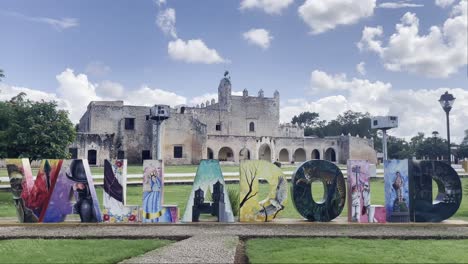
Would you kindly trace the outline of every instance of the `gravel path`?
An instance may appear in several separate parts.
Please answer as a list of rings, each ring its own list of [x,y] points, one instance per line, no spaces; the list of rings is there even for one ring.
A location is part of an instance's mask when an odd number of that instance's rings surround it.
[[[143,255],[126,260],[120,263],[201,263],[234,263],[235,259],[236,249],[240,239],[236,236],[219,236],[197,235],[190,238],[180,241],[168,246],[148,252]]]

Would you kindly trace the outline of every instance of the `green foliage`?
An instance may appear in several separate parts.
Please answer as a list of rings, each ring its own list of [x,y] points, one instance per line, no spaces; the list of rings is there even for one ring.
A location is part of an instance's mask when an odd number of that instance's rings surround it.
[[[126,259],[143,254],[149,251],[171,244],[172,242],[167,240],[151,239],[130,239],[126,240],[114,239],[80,239],[76,240],[70,239],[14,239],[12,240],[4,240],[0,241],[0,258],[2,263],[117,263]]]
[[[240,195],[238,186],[232,186],[232,185],[228,187],[228,194],[232,210],[234,216],[239,216],[239,207]]]
[[[47,158],[66,158],[69,156],[67,146],[74,141],[76,133],[66,111],[57,109],[57,102],[34,102],[26,99],[26,94],[20,93],[7,102],[0,102],[0,158],[11,158],[26,157],[32,160]]]
[[[5,77],[4,72],[1,68],[0,70],[0,82],[2,79],[3,78]]]
[[[403,240],[387,239],[383,240],[369,239],[335,238],[270,238],[266,239],[252,239],[247,241],[246,246],[246,253],[251,263],[465,263],[468,256],[466,249],[468,246],[468,240]]]

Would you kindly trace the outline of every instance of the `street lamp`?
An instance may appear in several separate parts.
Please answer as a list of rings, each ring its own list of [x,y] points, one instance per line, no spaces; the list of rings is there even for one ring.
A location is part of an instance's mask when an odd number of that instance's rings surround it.
[[[446,92],[440,97],[439,102],[441,106],[446,113],[447,130],[448,148],[448,161],[450,165],[451,163],[451,154],[450,135],[449,117],[449,113],[452,108],[453,105],[456,98],[451,94],[447,92]]]

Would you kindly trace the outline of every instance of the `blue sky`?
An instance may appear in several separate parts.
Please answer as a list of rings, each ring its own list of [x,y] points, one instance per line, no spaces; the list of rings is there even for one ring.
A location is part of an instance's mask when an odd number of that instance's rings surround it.
[[[215,95],[220,78],[226,69],[230,71],[234,90],[239,92],[246,87],[253,96],[262,88],[269,97],[277,89],[281,95],[281,120],[286,122],[302,111],[318,111],[323,118],[330,119],[345,110],[368,111],[372,114],[395,114],[400,116],[401,127],[393,132],[396,136],[409,137],[420,131],[428,133],[438,129],[444,137],[444,115],[437,102],[438,96],[447,89],[457,97],[453,112],[455,138],[461,141],[468,114],[467,74],[466,19],[466,0],[250,0],[232,1],[228,0],[104,1],[38,1],[3,0],[0,9],[0,66],[7,76],[0,84],[0,98],[4,99],[25,88],[33,99],[55,99],[64,108],[70,111],[72,120],[76,121],[82,114],[90,100],[122,99],[131,104],[197,104]],[[376,34],[365,38],[365,27]],[[363,65],[361,73],[356,69],[359,62]],[[400,24],[401,32],[396,29],[396,24]]]

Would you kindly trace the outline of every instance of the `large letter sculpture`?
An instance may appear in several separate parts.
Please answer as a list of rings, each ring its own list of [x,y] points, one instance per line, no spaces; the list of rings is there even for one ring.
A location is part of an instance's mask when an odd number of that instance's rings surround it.
[[[298,212],[305,218],[310,221],[330,221],[340,215],[344,207],[346,199],[346,188],[343,175],[339,168],[334,164],[330,162],[322,160],[310,160],[300,165],[294,172],[291,180],[292,184],[292,193],[293,203]],[[314,201],[311,190],[311,183],[314,181],[321,181],[325,189],[322,201]]]
[[[13,194],[18,215],[20,222],[41,222],[56,180],[62,164],[62,160],[54,160],[46,159],[42,160],[35,182],[33,180],[29,160],[27,159],[7,159],[6,162]]]
[[[142,219],[142,223],[169,222],[176,222],[178,218],[178,208],[175,206],[163,206],[163,196],[164,192],[163,189],[164,185],[163,166],[162,160],[145,160],[143,164],[144,169],[143,180],[143,194]]]
[[[371,192],[369,162],[364,160],[348,160],[347,165],[347,169],[348,175],[347,179],[348,185],[348,222],[375,223],[384,223],[386,218],[385,211],[385,206],[371,205]]]
[[[103,222],[117,223],[121,222],[134,223],[139,221],[139,206],[127,206],[126,199],[126,184],[127,164],[127,160],[113,160],[115,161],[104,160],[104,181],[103,204],[104,209],[103,214]]]
[[[219,161],[215,160],[202,160],[197,170],[189,199],[187,203],[184,215],[182,219],[183,222],[198,222],[201,213],[207,213],[217,217],[217,221],[222,222],[234,222],[234,218],[228,193],[220,166],[219,165]],[[213,202],[205,202],[205,198],[207,198]],[[211,193],[211,197],[207,197],[210,195]]]
[[[79,160],[67,160],[63,161],[62,167],[52,191],[43,219],[43,222],[63,222],[68,214],[79,214],[81,222],[101,222],[102,220],[101,213],[90,169],[87,159]],[[75,201],[73,203],[73,196]]]
[[[455,170],[449,165],[442,161],[413,161],[409,171],[412,178],[412,185],[415,187],[410,189],[411,197],[413,197],[412,204],[410,207],[411,219],[416,222],[439,222],[449,218],[457,212],[462,200],[462,187],[460,179]],[[438,193],[434,200],[432,194],[432,189],[433,179],[437,183],[438,189]]]
[[[240,167],[240,221],[245,222],[259,221],[266,222],[275,218],[279,212],[283,210],[288,196],[287,180],[281,169],[274,165],[265,161],[256,160],[254,161],[242,161]],[[266,180],[269,184],[270,191],[266,198],[258,203],[259,179]]]
[[[408,160],[386,160],[384,163],[385,199],[387,218],[387,222],[410,222],[410,196],[409,191],[410,181],[408,165]]]

